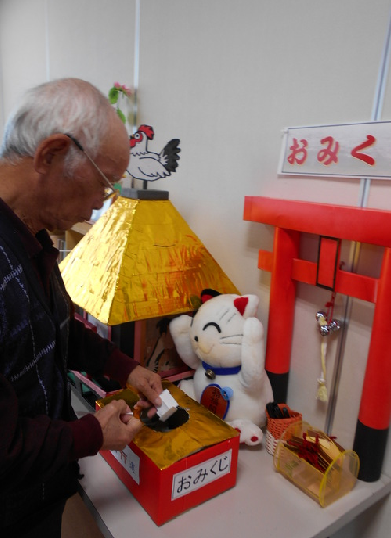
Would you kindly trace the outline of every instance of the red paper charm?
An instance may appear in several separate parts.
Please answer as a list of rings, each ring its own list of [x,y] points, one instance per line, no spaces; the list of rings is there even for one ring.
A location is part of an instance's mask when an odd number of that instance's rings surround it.
[[[219,417],[219,418],[224,419],[228,411],[229,405],[226,395],[219,385],[211,384],[206,387],[202,393],[200,403],[206,407],[210,411]]]

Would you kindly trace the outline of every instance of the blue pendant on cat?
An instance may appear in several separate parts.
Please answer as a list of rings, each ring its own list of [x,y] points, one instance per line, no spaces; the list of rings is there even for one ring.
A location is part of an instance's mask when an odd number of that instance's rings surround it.
[[[221,387],[217,384],[212,383],[207,386],[204,390],[201,395],[200,403],[206,407],[210,411],[216,415],[220,418],[224,420],[228,412],[230,405],[230,399],[232,398],[234,391],[229,387]]]

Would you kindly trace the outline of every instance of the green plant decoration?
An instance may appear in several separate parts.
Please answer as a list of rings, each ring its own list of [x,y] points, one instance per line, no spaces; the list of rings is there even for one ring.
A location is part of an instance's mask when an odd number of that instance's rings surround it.
[[[117,114],[123,123],[126,125],[126,122],[130,120],[121,109],[119,103],[125,99],[131,102],[133,95],[133,90],[125,85],[122,85],[117,82],[115,82],[113,87],[109,90],[108,95],[108,99],[111,104],[115,106]]]

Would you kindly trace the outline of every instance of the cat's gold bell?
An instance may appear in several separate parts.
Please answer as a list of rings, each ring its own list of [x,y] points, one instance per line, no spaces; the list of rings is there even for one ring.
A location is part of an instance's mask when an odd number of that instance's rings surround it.
[[[205,375],[208,379],[213,380],[217,377],[216,376],[215,372],[211,369],[206,369],[205,374]]]

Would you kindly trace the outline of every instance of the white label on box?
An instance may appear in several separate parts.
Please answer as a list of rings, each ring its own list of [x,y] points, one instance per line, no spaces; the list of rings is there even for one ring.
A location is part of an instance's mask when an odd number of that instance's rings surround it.
[[[124,450],[120,451],[110,451],[117,460],[125,469],[135,481],[140,486],[140,458],[131,450],[129,446],[126,446]]]
[[[229,473],[231,469],[232,448],[230,450],[199,464],[174,475],[172,483],[172,495],[171,500],[179,498],[192,492],[212,482]]]

